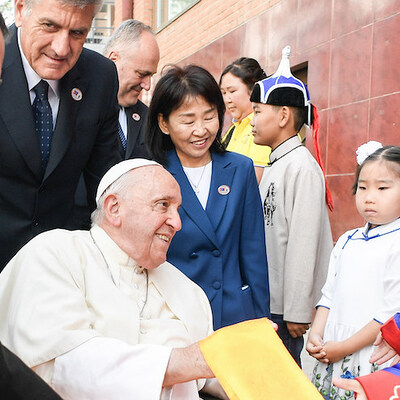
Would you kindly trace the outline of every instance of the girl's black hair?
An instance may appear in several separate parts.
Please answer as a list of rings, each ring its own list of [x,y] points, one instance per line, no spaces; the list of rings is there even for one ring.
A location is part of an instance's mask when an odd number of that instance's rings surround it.
[[[385,146],[380,148],[370,155],[364,160],[362,164],[357,167],[355,175],[355,181],[352,188],[354,194],[357,192],[359,176],[362,169],[368,162],[375,161],[385,161],[395,163],[398,165],[393,165],[393,169],[396,173],[400,175],[400,146]]]
[[[256,59],[245,57],[241,57],[230,64],[226,67],[222,73],[219,82],[220,87],[221,85],[222,79],[225,74],[230,73],[239,78],[247,85],[249,92],[251,92],[253,88],[255,83],[268,77],[267,76]]]
[[[148,113],[147,122],[147,130],[145,141],[147,147],[153,159],[165,166],[166,164],[166,152],[174,148],[170,136],[161,132],[158,122],[158,117],[160,113],[167,122],[170,114],[181,106],[187,98],[200,96],[211,105],[216,106],[218,114],[219,128],[215,139],[210,148],[211,150],[222,154],[225,150],[221,143],[221,133],[223,125],[225,106],[221,92],[217,83],[211,74],[202,67],[194,65],[188,65],[184,67],[174,66],[159,80],[154,90]]]

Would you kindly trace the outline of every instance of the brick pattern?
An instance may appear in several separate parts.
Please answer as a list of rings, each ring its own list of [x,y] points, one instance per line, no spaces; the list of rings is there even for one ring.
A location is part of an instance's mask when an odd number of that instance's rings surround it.
[[[153,0],[142,0],[140,1],[134,1],[133,4],[133,15],[135,19],[137,19],[150,26],[155,26],[155,21],[153,24]]]
[[[255,16],[260,14],[280,0],[202,0],[173,22],[157,33],[157,37],[161,50],[161,56],[160,65],[164,65],[168,63],[176,63],[230,31],[245,23]]]
[[[398,39],[400,32],[400,2],[396,0],[319,0],[202,0],[156,34],[161,52],[159,71],[165,64],[176,63],[182,64],[194,63],[204,66],[218,79],[224,67],[236,58],[242,56],[249,56],[257,58],[268,74],[273,73],[280,61],[281,48],[290,43],[292,49],[291,65],[308,64],[308,83],[313,103],[319,108],[321,119],[321,150],[335,206],[334,212],[330,215],[334,239],[345,231],[363,223],[355,208],[351,188],[356,165],[354,152],[358,146],[368,140],[379,140],[384,144],[400,145],[400,82],[396,68],[400,62]],[[134,1],[134,17],[150,24],[152,0]],[[311,132],[307,131],[307,147],[313,152]],[[149,101],[151,93],[146,93],[145,102]]]
[[[153,26],[153,0],[142,0],[138,1],[130,0],[115,0],[115,19],[114,21],[115,27],[118,27],[122,21],[128,19],[133,18],[137,19],[150,26]]]

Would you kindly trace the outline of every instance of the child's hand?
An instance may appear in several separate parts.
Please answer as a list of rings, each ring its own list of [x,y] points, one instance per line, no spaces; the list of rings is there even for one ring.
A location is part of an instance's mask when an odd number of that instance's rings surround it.
[[[345,379],[336,377],[334,378],[333,379],[333,384],[336,386],[345,390],[349,390],[355,392],[357,395],[357,400],[367,400],[366,394],[361,385],[357,380],[351,379]]]
[[[400,363],[400,355],[398,354],[396,354],[396,355],[393,359],[390,365],[391,366],[393,366],[399,363]]]
[[[306,349],[310,356],[311,356],[322,362],[327,362],[325,358],[326,354],[323,348],[324,343],[322,337],[318,334],[312,332],[312,330],[309,334],[308,340],[307,342]]]
[[[330,341],[324,344],[324,350],[326,354],[326,358],[327,362],[332,363],[334,363],[341,360],[342,359],[347,355],[348,355],[344,349],[344,347],[343,342],[335,341]]]
[[[380,365],[394,357],[397,353],[396,352],[383,338],[381,333],[379,333],[376,340],[375,339],[374,345],[378,347],[374,351],[370,358],[370,363],[374,363],[375,362],[379,365]]]

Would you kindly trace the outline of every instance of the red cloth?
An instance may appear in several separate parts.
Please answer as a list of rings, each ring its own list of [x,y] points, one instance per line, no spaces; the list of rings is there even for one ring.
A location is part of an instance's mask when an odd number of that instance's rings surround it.
[[[365,376],[357,377],[356,380],[358,380],[362,386],[367,396],[367,400],[391,400],[400,399],[400,377],[385,370],[381,370]]]
[[[328,184],[322,160],[319,141],[320,132],[320,128],[319,115],[316,107],[312,104],[313,120],[313,140],[315,155],[315,157],[323,173],[325,181],[326,195],[326,203],[330,211],[333,211],[333,202],[331,193]]]
[[[381,328],[381,330],[383,337],[388,344],[399,354],[400,354],[400,330],[397,324],[398,323],[400,318],[400,314],[398,312],[394,317],[390,318]]]
[[[368,400],[393,400],[400,399],[400,363],[396,365],[374,373],[356,378],[362,386],[366,394]],[[400,352],[400,313],[397,313],[384,324],[382,325],[381,329],[382,335],[386,342],[399,354]]]

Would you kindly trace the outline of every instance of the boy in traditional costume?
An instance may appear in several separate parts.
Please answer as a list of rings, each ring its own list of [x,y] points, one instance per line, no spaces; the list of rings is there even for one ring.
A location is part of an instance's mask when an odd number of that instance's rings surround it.
[[[325,199],[332,210],[332,200],[326,186],[318,144],[319,122],[317,110],[311,103],[306,85],[291,74],[289,61],[290,47],[286,46],[282,52],[282,59],[278,69],[272,76],[256,83],[251,96],[254,112],[252,123],[255,144],[271,146],[270,162],[264,170],[260,185],[260,191],[264,209],[267,254],[269,267],[271,302],[271,319],[279,325],[278,333],[295,360],[301,366],[300,354],[304,343],[303,335],[309,327],[312,317],[313,308],[321,293],[321,288],[325,280],[333,242]],[[306,147],[301,144],[298,133],[304,124],[312,126],[316,155],[319,165]]]

